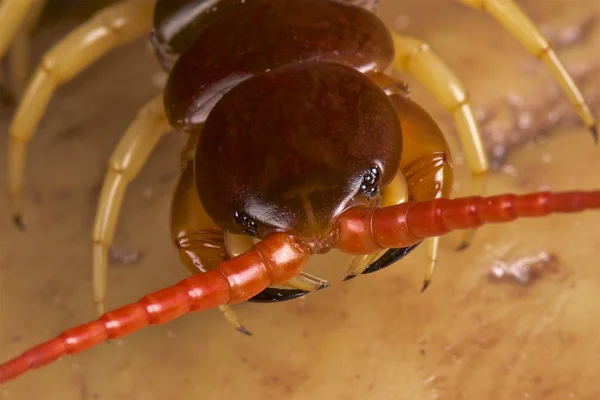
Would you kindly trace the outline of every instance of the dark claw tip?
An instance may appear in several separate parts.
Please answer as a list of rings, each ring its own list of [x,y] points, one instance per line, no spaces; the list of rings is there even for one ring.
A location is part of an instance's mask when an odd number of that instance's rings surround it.
[[[22,231],[25,231],[26,229],[23,219],[21,215],[18,214],[13,216],[13,222],[18,229]]]
[[[467,242],[463,242],[457,247],[457,251],[463,251],[467,249],[470,245],[471,244]]]
[[[429,286],[431,282],[430,280],[425,280],[422,287],[420,291],[420,293],[423,293]]]
[[[599,139],[598,135],[599,137],[598,129],[596,125],[594,125],[590,127],[590,130],[592,134],[595,144],[598,145]]]
[[[326,288],[330,286],[330,284],[328,283],[324,283],[324,284],[320,286],[317,290],[318,291]]]
[[[240,325],[240,326],[237,327],[236,330],[241,333],[248,336],[252,336],[252,333],[248,331],[245,327]]]
[[[343,279],[344,282],[352,279],[356,277],[358,275],[346,275]]]

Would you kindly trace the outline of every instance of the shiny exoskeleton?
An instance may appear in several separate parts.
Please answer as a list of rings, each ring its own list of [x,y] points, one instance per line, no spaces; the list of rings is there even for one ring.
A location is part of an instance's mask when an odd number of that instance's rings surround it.
[[[122,198],[123,187],[147,157],[157,136],[146,133],[159,125],[164,114],[172,129],[184,132],[190,137],[182,155],[182,171],[172,204],[172,234],[183,263],[195,274],[175,285],[148,295],[137,302],[103,314],[99,319],[68,330],[0,366],[0,383],[32,370],[66,355],[80,352],[101,342],[130,334],[148,325],[164,323],[189,312],[247,301],[278,301],[294,298],[326,286],[326,282],[302,271],[310,256],[336,249],[356,256],[346,278],[379,270],[403,257],[424,240],[437,252],[437,238],[455,229],[473,229],[488,223],[600,208],[600,191],[526,194],[448,199],[453,179],[451,157],[444,136],[428,113],[410,99],[405,85],[388,74],[388,68],[398,57],[395,51],[414,47],[393,37],[374,13],[339,0],[141,0],[129,0],[111,10],[113,29],[138,28],[150,5],[155,7],[152,40],[158,58],[170,75],[164,90],[164,107],[151,102],[136,121],[113,156],[100,202],[101,216],[94,233],[95,257],[102,261],[115,223],[105,221]],[[487,164],[477,134],[472,134],[466,152],[474,173],[485,173]],[[25,133],[15,129],[9,162],[14,171],[19,171],[24,152]],[[49,62],[33,81],[39,88],[59,80],[56,65]],[[456,96],[452,109],[468,129],[470,110],[467,101]],[[93,36],[97,21],[89,24],[89,36],[79,33],[74,38],[85,44],[99,38],[107,29]],[[12,201],[18,205],[20,174],[13,171]],[[577,105],[593,130],[595,125],[581,100]],[[34,105],[35,85],[22,104]],[[506,6],[503,10],[518,20],[522,16]],[[438,62],[428,73],[445,71]],[[488,7],[499,7],[497,0],[489,0]],[[224,307],[224,315],[231,317],[231,311]]]
[[[194,167],[195,185],[200,201],[189,207],[198,211],[202,206],[215,225],[205,225],[206,218],[180,218],[173,224],[176,241],[183,250],[185,263],[204,272],[210,265],[201,253],[215,253],[215,243],[219,242],[222,255],[209,258],[220,262],[226,255],[222,230],[264,238],[273,231],[292,231],[311,243],[314,252],[331,248],[327,237],[336,218],[351,205],[370,204],[400,171],[406,177],[417,164],[422,173],[408,180],[410,200],[423,200],[447,195],[452,180],[450,154],[441,132],[425,113],[405,96],[401,84],[381,73],[392,63],[394,52],[392,39],[384,24],[374,14],[342,2],[315,0],[295,1],[241,0],[174,2],[166,0],[157,2],[152,42],[161,63],[170,73],[165,92],[165,105],[170,124],[189,133],[192,140],[198,140]],[[283,301],[309,292],[294,289],[268,288],[251,301]],[[398,260],[416,246],[401,249],[393,249],[366,267],[364,273],[372,272]],[[184,203],[175,198],[175,216]],[[407,126],[402,131],[400,120]]]

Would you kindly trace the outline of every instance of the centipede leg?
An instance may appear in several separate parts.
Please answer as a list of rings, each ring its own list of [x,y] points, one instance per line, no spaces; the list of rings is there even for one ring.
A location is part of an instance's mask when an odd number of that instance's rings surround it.
[[[448,144],[442,132],[438,126],[425,110],[405,96],[399,95],[390,96],[403,126],[403,150],[400,169],[405,178],[410,201],[422,201],[449,197],[453,182],[453,168]],[[424,240],[427,249],[428,263],[424,277],[423,290],[430,284],[438,259],[438,252],[440,241],[440,237],[431,237]]]
[[[75,30],[48,52],[44,56],[25,91],[24,95],[9,129],[10,135],[7,162],[9,194],[15,223],[19,226],[23,226],[21,211],[21,202],[24,170],[27,144],[32,138],[52,95],[59,85],[70,80],[111,50],[141,37],[151,31],[154,0],[126,0],[101,11],[89,21]],[[20,8],[30,2],[19,0],[4,1],[3,6]],[[6,9],[2,7],[0,14],[0,26],[4,26],[2,22],[2,12],[7,13]]]
[[[325,280],[312,275],[305,272],[301,272],[301,273],[282,284],[282,286],[307,292],[316,291],[323,289],[331,285]]]
[[[472,172],[473,180],[472,194],[477,195],[484,195],[486,191],[487,175],[489,171],[489,161],[478,124],[469,101],[469,96],[463,84],[439,56],[432,51],[429,45],[415,38],[393,34],[396,56],[394,63],[394,67],[413,76],[424,86],[429,90],[443,107],[452,114],[455,122],[460,140],[465,153],[466,162]],[[473,240],[475,233],[474,229],[465,232],[458,250],[466,249]]]
[[[46,0],[39,0],[32,5],[25,20],[15,36],[9,54],[9,59],[12,88],[16,98],[20,98],[30,73],[31,43],[31,36],[32,32],[35,28],[45,6]]]
[[[112,242],[121,207],[127,186],[137,175],[147,160],[164,133],[168,132],[169,128],[164,112],[161,94],[153,99],[140,110],[139,114],[121,139],[110,159],[108,169],[100,196],[93,232],[93,299],[99,314],[104,313],[107,287],[108,248]]]
[[[558,82],[571,103],[575,106],[582,120],[590,130],[596,143],[598,143],[598,131],[595,118],[577,86],[545,37],[531,20],[513,0],[457,0],[470,7],[486,13],[496,20],[526,48],[528,52],[535,56],[545,63]]]
[[[3,0],[0,4],[0,59],[4,56],[6,52],[27,16],[29,11],[39,0]]]
[[[4,0],[0,2],[0,60],[2,60],[7,51],[13,42],[13,40],[19,31],[30,10],[36,2],[36,0]],[[15,103],[15,99],[9,88],[9,81],[5,75],[0,70],[0,100],[2,104],[11,106]]]
[[[410,169],[406,171],[406,177],[409,187],[416,185],[428,178],[436,181],[435,190],[435,194],[430,198],[443,198],[448,197],[451,187],[452,180],[451,167],[448,157],[445,153],[439,153],[420,160],[414,165],[413,170]],[[430,285],[438,260],[439,252],[440,236],[426,238],[424,242],[427,248],[428,262],[421,291],[423,291]]]

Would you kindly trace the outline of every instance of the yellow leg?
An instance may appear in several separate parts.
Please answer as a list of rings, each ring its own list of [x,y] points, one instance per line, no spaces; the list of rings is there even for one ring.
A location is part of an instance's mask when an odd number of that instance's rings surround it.
[[[9,56],[10,68],[13,92],[18,99],[21,95],[30,73],[31,41],[31,35],[40,17],[47,0],[39,0],[34,3],[21,27],[15,36],[10,51]]]
[[[394,67],[415,77],[422,85],[426,87],[444,108],[452,114],[456,125],[460,141],[465,152],[465,158],[474,178],[473,193],[477,195],[484,195],[486,185],[486,176],[489,170],[489,162],[480,131],[470,104],[468,94],[462,83],[450,69],[431,49],[426,43],[414,38],[398,35],[393,33],[396,55],[394,62]],[[474,236],[476,230],[468,230],[464,235],[459,249],[467,248]],[[435,250],[429,253],[433,259],[438,250]],[[433,247],[437,246],[438,241],[434,241]]]
[[[596,142],[598,141],[598,132],[595,119],[578,88],[550,45],[548,41],[535,25],[513,0],[458,0],[463,4],[487,13],[495,19],[523,45],[527,50],[545,63],[557,80],[571,102],[576,108],[585,124],[591,131]]]
[[[468,94],[460,81],[444,62],[435,54],[427,44],[415,38],[403,36],[393,33],[396,55],[393,66],[397,69],[413,76],[434,96],[443,107],[453,115],[461,143],[464,149],[467,163],[474,175],[485,175],[489,169],[489,163],[479,128],[469,101]]]
[[[26,17],[31,7],[40,0],[4,0],[0,2],[0,60],[6,53],[6,51],[11,44],[14,38]]]
[[[300,272],[300,273],[283,284],[282,286],[305,291],[317,291],[330,286],[327,281],[312,275],[304,272]]]
[[[316,291],[330,286],[328,282],[307,273],[302,272],[280,286],[283,286],[281,287],[297,289],[305,291]],[[240,332],[247,335],[253,335],[244,326],[240,321],[237,315],[230,306],[224,305],[219,307],[219,309],[228,323],[234,327]]]
[[[219,309],[223,316],[229,324],[236,328],[236,330],[246,335],[252,335],[241,323],[237,315],[230,306],[226,305],[220,305]]]
[[[316,291],[328,287],[329,283],[327,281],[306,273],[302,272],[301,273],[281,285],[282,287],[296,289],[306,291]],[[247,335],[253,335],[244,326],[240,321],[237,315],[230,306],[225,305],[223,306],[219,306],[219,309],[228,323],[234,327],[240,332]]]
[[[71,79],[87,67],[111,50],[141,37],[151,30],[154,0],[127,0],[105,9],[96,14],[92,19],[79,27],[60,42],[44,56],[27,89],[10,128],[10,135],[8,153],[8,176],[9,194],[16,224],[22,227],[21,210],[21,201],[23,181],[23,175],[26,153],[26,145],[31,139],[54,92],[59,85]],[[23,0],[8,0],[8,5],[12,4],[16,7],[22,7]]]
[[[99,201],[93,232],[93,294],[96,307],[99,313],[104,313],[107,283],[108,248],[112,242],[119,214],[127,185],[135,178],[151,154],[162,135],[167,132],[169,128],[164,111],[162,96],[157,96],[141,109],[140,113],[125,133],[111,157]]]

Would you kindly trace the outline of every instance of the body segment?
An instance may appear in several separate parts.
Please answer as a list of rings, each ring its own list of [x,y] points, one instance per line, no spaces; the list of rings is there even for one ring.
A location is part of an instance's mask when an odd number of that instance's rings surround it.
[[[223,94],[242,81],[254,75],[286,65],[311,60],[334,62],[353,67],[363,72],[383,70],[389,66],[393,58],[393,47],[391,38],[384,24],[374,15],[358,7],[334,1],[310,0],[301,1],[289,0],[255,0],[224,8],[221,18],[214,17],[174,65],[165,92],[166,111],[170,122],[177,127],[188,127],[204,122],[210,111]],[[225,3],[239,3],[234,0]]]

